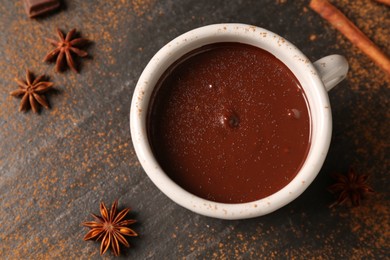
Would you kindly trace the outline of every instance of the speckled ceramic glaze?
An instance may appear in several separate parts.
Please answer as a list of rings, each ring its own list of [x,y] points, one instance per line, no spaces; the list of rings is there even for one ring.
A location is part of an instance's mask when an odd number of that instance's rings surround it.
[[[194,212],[207,216],[224,219],[242,219],[255,217],[267,214],[284,206],[299,196],[312,182],[320,170],[325,159],[329,147],[332,128],[332,122],[330,106],[327,92],[344,78],[348,70],[348,64],[342,56],[336,55],[328,56],[312,63],[293,45],[283,38],[269,31],[258,27],[242,24],[215,24],[192,30],[178,37],[159,50],[145,68],[137,84],[132,101],[130,113],[130,127],[133,144],[137,155],[142,166],[150,178],[161,191],[178,204]],[[305,162],[296,176],[287,186],[275,193],[265,198],[253,202],[234,204],[217,203],[200,198],[184,190],[170,179],[160,167],[153,155],[148,140],[146,128],[147,111],[151,95],[156,84],[160,77],[171,64],[188,52],[205,45],[218,42],[239,42],[259,47],[271,53],[285,64],[295,75],[300,82],[306,95],[309,105],[312,123],[311,146]]]

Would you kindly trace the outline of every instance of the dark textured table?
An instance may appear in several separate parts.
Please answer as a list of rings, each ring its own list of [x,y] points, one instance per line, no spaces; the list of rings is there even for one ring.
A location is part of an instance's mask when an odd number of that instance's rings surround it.
[[[81,222],[91,219],[90,212],[98,213],[100,200],[109,204],[119,197],[120,208],[131,207],[130,217],[139,220],[133,227],[141,236],[127,240],[133,245],[129,249],[122,247],[122,257],[140,259],[212,258],[217,259],[306,258],[384,258],[390,251],[389,208],[389,157],[390,101],[389,78],[355,47],[308,7],[308,1],[276,0],[248,1],[202,0],[164,1],[142,0],[100,1],[66,1],[61,11],[39,19],[28,19],[23,9],[22,1],[1,0],[0,10],[0,259],[37,258],[99,258],[99,243],[82,241],[87,229],[81,226]],[[199,26],[222,22],[238,22],[251,24],[266,28],[283,36],[295,44],[313,61],[326,55],[336,53],[344,55],[350,63],[349,77],[330,93],[334,125],[331,148],[322,170],[312,185],[294,202],[267,216],[241,221],[225,221],[200,216],[176,205],[158,190],[143,171],[134,152],[129,131],[129,110],[132,94],[139,76],[153,54],[166,43],[180,34]],[[53,64],[42,63],[42,59],[50,48],[44,37],[55,37],[56,26],[67,32],[75,26],[83,36],[95,42],[87,48],[90,57],[82,60],[80,75],[68,70],[61,74],[55,72]],[[334,0],[333,2],[386,53],[390,55],[390,8],[372,1]],[[40,114],[18,112],[19,100],[8,93],[18,87],[12,78],[23,78],[27,67],[37,74],[46,73],[55,84],[55,90],[47,94],[51,106],[50,110],[43,109]],[[370,174],[369,184],[377,191],[358,207],[343,206],[328,208],[335,198],[326,189],[333,181],[330,175],[334,172],[345,173],[351,165],[359,173]],[[109,251],[104,257],[110,258],[114,255]]]

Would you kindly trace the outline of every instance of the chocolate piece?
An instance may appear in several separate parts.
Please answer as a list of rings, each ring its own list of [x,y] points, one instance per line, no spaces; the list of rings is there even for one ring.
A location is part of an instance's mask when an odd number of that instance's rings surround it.
[[[27,15],[31,18],[41,15],[43,15],[55,10],[59,8],[60,6],[60,1],[58,0],[24,0],[24,4]]]

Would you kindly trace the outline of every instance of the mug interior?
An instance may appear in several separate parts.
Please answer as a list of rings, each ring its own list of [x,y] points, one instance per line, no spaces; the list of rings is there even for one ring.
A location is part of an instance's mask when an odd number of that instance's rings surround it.
[[[241,24],[216,24],[195,29],[178,37],[160,49],[145,68],[137,84],[132,100],[130,116],[130,127],[134,147],[141,164],[150,178],[161,191],[178,204],[199,214],[224,219],[239,219],[255,217],[267,214],[280,208],[293,200],[301,194],[316,177],[325,159],[330,144],[331,128],[331,112],[327,93],[312,64],[296,47],[283,38],[267,30],[253,26]],[[311,123],[310,147],[305,161],[295,178],[287,185],[277,192],[265,198],[251,202],[234,204],[220,203],[204,199],[189,193],[171,180],[160,167],[155,158],[148,141],[146,120],[149,103],[153,90],[163,73],[177,60],[189,52],[200,47],[217,42],[238,42],[258,47],[267,51],[283,62],[292,72],[299,81],[307,99]]]

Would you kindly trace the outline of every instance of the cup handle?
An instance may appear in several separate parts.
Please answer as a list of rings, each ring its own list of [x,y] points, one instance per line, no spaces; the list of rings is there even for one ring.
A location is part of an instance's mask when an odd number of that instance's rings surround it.
[[[313,63],[313,64],[317,71],[324,85],[326,90],[329,91],[345,78],[347,74],[349,67],[347,60],[343,56],[334,54],[336,55],[330,55],[322,58]]]

